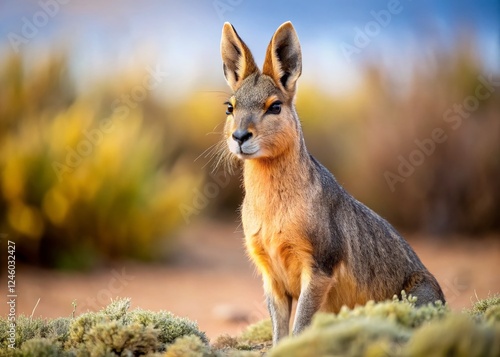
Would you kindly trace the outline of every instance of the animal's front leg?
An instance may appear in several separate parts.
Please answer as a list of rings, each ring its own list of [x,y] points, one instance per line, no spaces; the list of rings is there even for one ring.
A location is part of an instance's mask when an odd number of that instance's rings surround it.
[[[266,298],[267,304],[271,318],[273,329],[273,345],[276,345],[280,339],[289,335],[289,328],[291,311],[292,301],[292,297],[285,293],[281,293],[273,289],[275,291],[266,291]]]
[[[323,277],[318,276],[312,279],[308,277],[302,279],[301,288],[301,292],[298,300],[293,328],[293,335],[296,335],[303,331],[303,329],[309,325],[313,316],[320,308],[323,298],[324,293],[327,289],[327,284]]]

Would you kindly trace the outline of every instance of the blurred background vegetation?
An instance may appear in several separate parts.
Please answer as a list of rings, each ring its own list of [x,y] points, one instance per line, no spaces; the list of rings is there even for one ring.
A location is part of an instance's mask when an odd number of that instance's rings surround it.
[[[186,163],[178,158],[185,144],[180,136],[173,135],[176,129],[173,123],[163,118],[171,115],[166,108],[156,101],[146,97],[123,118],[118,118],[111,108],[112,101],[141,84],[146,73],[125,73],[118,78],[102,78],[85,92],[76,93],[74,83],[68,76],[65,52],[55,53],[32,68],[24,67],[23,56],[12,56],[2,63],[0,77],[5,87],[0,94],[1,142],[0,147],[1,183],[2,193],[0,201],[2,231],[12,233],[18,249],[18,258],[38,263],[69,267],[96,263],[101,259],[124,257],[151,259],[162,253],[157,245],[178,226],[180,218],[178,205],[199,181]],[[99,123],[104,120],[110,120],[110,130],[102,131]]]
[[[82,51],[60,39],[51,41],[44,51],[24,49],[15,53],[7,46],[0,58],[0,230],[17,244],[17,260],[59,268],[83,268],[118,258],[149,260],[168,258],[178,230],[200,217],[235,220],[242,196],[239,173],[229,174],[228,185],[221,186],[210,174],[214,167],[211,147],[218,143],[225,118],[223,104],[230,92],[223,82],[218,54],[214,55],[207,70],[192,69],[196,77],[189,90],[176,88],[177,70],[170,67],[162,85],[146,89],[145,84],[158,62],[141,59],[122,67],[108,63],[109,71],[95,71],[74,60]],[[372,57],[356,63],[357,85],[349,91],[333,91],[317,82],[305,69],[299,87],[297,106],[310,152],[320,160],[354,196],[404,231],[431,233],[445,239],[450,234],[483,234],[500,231],[500,86],[496,85],[490,93],[457,127],[443,119],[446,112],[476,93],[477,86],[492,73],[481,56],[475,36],[461,34],[451,46],[445,39],[430,46],[431,55],[406,63],[404,85],[392,68]],[[407,159],[418,147],[414,141],[429,139],[436,128],[441,128],[446,136],[404,182],[389,185],[385,173],[399,174],[400,156]],[[142,93],[120,111],[115,104],[133,93]],[[220,186],[216,194],[206,199],[204,192],[213,183]],[[257,41],[262,53],[274,29]],[[250,4],[244,4],[230,15],[243,17]],[[223,18],[214,20],[214,37],[218,38]],[[303,44],[305,59],[315,63],[305,40]],[[251,33],[251,27],[237,28],[243,38]],[[300,36],[301,21],[290,15],[296,26]],[[218,40],[207,43],[218,50]],[[185,47],[170,47],[176,54]]]

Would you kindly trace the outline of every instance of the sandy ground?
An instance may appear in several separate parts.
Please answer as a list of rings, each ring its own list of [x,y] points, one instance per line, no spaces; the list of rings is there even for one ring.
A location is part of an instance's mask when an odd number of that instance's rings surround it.
[[[206,331],[211,339],[223,333],[238,334],[247,324],[267,317],[260,280],[245,254],[242,241],[243,235],[237,224],[227,224],[205,221],[189,226],[181,233],[179,250],[174,261],[167,264],[141,265],[134,263],[124,263],[87,273],[68,273],[21,266],[16,267],[17,294],[16,309],[18,314],[32,315],[44,317],[71,316],[73,308],[72,303],[75,299],[77,303],[76,313],[99,309],[116,296],[132,298],[132,307],[155,310],[168,310],[174,313],[197,321],[201,330]],[[472,301],[500,291],[500,239],[496,237],[487,237],[470,240],[453,239],[453,243],[433,240],[428,237],[410,236],[409,241],[428,268],[438,279],[452,308],[458,310],[470,306]],[[7,303],[1,303],[0,314],[4,317],[8,312]],[[1,283],[2,291],[6,292],[6,277],[2,271]],[[8,300],[5,293],[3,300]]]

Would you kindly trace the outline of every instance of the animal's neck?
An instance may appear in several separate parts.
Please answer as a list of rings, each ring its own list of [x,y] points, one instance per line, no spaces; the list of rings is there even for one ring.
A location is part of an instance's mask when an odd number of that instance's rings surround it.
[[[303,141],[302,137],[295,147],[291,148],[278,157],[270,159],[258,159],[246,160],[244,164],[244,183],[246,194],[246,199],[250,199],[256,204],[264,206],[269,204],[275,205],[281,202],[290,204],[292,198],[310,184],[310,178],[311,160]]]

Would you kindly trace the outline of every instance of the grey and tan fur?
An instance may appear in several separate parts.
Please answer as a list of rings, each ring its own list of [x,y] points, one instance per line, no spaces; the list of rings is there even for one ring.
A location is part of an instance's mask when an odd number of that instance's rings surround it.
[[[292,299],[298,300],[293,329],[294,334],[301,332],[310,322],[314,313],[319,310],[338,312],[343,304],[351,307],[368,301],[389,299],[403,290],[417,297],[417,306],[438,300],[445,302],[444,296],[434,276],[428,271],[408,244],[389,223],[350,195],[338,184],[333,175],[307,152],[299,119],[294,106],[297,80],[301,74],[301,51],[298,38],[291,22],[286,22],[277,29],[268,47],[262,71],[258,69],[248,48],[229,23],[224,24],[221,43],[224,74],[234,94],[227,103],[227,121],[225,127],[225,140],[231,153],[243,161],[245,197],[242,207],[242,217],[246,246],[249,255],[262,275],[266,297],[273,325],[273,340],[275,344],[289,333]]]

